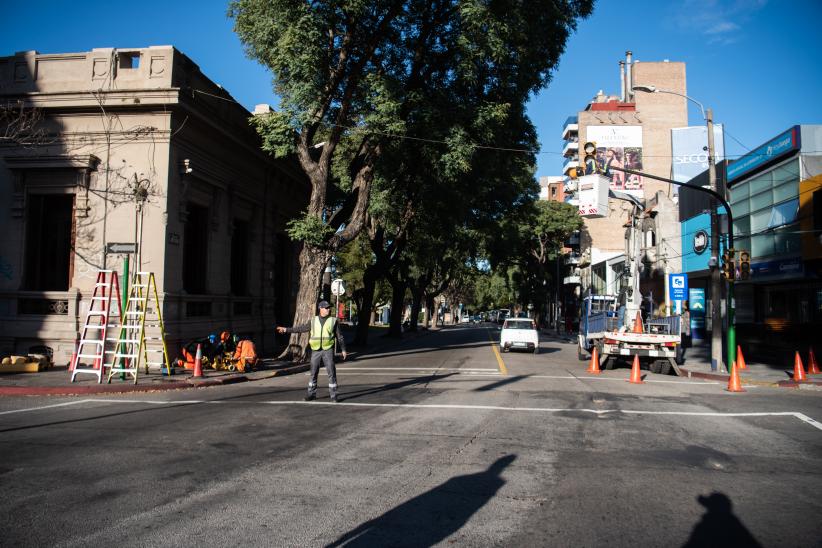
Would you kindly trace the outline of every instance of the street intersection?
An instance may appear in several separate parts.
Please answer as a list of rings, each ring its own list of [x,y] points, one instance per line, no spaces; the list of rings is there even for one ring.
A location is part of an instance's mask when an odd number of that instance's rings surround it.
[[[653,546],[757,543],[764,546],[819,545],[822,484],[822,392],[753,386],[745,394],[729,394],[721,382],[645,374],[645,385],[628,384],[628,368],[587,375],[574,345],[544,335],[539,353],[499,353],[493,344],[497,328],[487,324],[448,328],[388,344],[339,364],[340,403],[329,403],[325,376],[321,374],[318,401],[302,402],[308,377],[305,373],[234,385],[177,391],[99,396],[0,399],[0,482],[3,486],[1,537],[11,546],[169,545],[320,546]]]

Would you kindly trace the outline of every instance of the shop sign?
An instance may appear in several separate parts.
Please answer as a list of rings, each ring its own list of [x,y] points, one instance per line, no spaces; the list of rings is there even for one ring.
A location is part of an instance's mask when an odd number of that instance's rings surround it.
[[[727,180],[730,182],[735,180],[778,157],[792,151],[799,149],[801,145],[800,138],[799,126],[795,126],[790,129],[730,164],[727,168]]]
[[[709,236],[706,230],[699,230],[694,234],[693,241],[693,249],[696,254],[702,254],[707,248],[709,244]]]
[[[754,263],[751,264],[751,278],[755,280],[758,277],[802,277],[804,272],[802,257],[794,257],[796,258]]]

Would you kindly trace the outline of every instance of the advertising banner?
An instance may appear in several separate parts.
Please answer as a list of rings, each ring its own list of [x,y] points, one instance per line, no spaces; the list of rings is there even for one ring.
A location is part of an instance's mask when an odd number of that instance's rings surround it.
[[[672,179],[679,182],[687,182],[708,169],[708,149],[707,126],[696,126],[694,127],[672,128],[671,132],[672,144]],[[724,132],[721,124],[715,124],[714,129],[714,145],[717,164],[724,159]],[[674,195],[678,195],[678,187],[674,185]]]
[[[693,340],[701,340],[705,338],[706,312],[706,308],[705,289],[691,287],[689,290],[689,305],[691,320],[691,332]]]
[[[640,176],[627,174],[610,168],[615,167],[642,171],[642,126],[588,126],[586,131],[587,141],[596,142],[598,171],[610,179],[610,189],[628,193],[641,198],[643,194],[643,182]]]

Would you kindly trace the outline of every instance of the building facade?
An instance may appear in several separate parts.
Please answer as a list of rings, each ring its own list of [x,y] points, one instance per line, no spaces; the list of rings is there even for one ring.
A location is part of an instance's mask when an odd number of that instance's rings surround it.
[[[293,315],[298,279],[297,247],[285,235],[286,222],[305,208],[311,187],[294,161],[275,161],[261,151],[259,138],[249,124],[250,113],[202,73],[193,61],[169,45],[137,49],[95,49],[89,52],[49,55],[31,51],[0,58],[0,102],[33,107],[43,115],[34,139],[20,139],[0,145],[0,229],[5,236],[0,244],[0,350],[24,354],[30,346],[44,344],[53,348],[57,363],[67,363],[84,320],[98,269],[122,270],[125,244],[136,244],[137,253],[129,255],[132,269],[155,273],[172,359],[183,342],[227,330],[252,338],[262,352],[274,352],[273,322]]]

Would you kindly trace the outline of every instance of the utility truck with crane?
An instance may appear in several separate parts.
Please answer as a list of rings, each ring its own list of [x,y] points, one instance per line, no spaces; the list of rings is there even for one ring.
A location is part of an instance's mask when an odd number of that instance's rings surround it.
[[[640,212],[644,210],[643,203],[636,197],[630,194],[609,190],[610,179],[602,175],[595,173],[579,177],[579,207],[581,216],[589,218],[606,217],[609,212],[608,198],[623,200],[632,204],[633,208],[627,235],[625,253],[628,275],[618,295],[588,295],[583,298],[578,339],[578,353],[581,361],[596,348],[601,368],[612,369],[618,359],[632,360],[636,355],[652,372],[667,374],[673,368],[676,373],[680,374],[675,358],[677,345],[681,343],[680,316],[642,318],[639,284],[639,266],[641,262],[641,231],[639,227]]]

